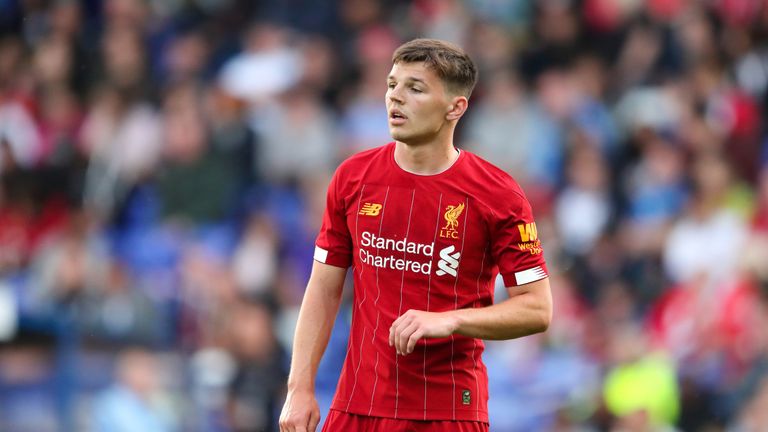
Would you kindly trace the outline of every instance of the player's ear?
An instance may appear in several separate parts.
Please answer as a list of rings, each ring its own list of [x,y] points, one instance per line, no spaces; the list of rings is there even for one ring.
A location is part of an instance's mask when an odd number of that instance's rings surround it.
[[[446,120],[459,120],[466,111],[468,107],[468,99],[464,96],[455,96],[451,102],[448,106],[448,110],[446,113]]]

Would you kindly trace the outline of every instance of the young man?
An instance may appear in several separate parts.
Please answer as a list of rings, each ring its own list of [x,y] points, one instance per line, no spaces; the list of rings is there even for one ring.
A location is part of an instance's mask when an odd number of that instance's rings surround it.
[[[478,77],[475,65],[459,47],[437,40],[417,39],[400,46],[393,55],[393,66],[387,80],[386,104],[393,143],[357,154],[340,165],[329,186],[326,212],[316,244],[315,261],[297,323],[287,398],[281,415],[280,431],[314,431],[321,417],[314,395],[315,376],[339,306],[346,270],[351,264],[354,276],[354,310],[346,360],[324,431],[488,431],[487,376],[481,357],[484,339],[511,339],[547,330],[551,317],[551,297],[547,272],[530,205],[512,177],[475,155],[453,146],[454,127],[468,108],[468,99]],[[493,305],[494,279],[500,272],[511,298]]]

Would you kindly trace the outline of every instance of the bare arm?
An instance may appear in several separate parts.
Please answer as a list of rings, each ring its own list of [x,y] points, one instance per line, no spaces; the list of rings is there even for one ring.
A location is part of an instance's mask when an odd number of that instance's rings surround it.
[[[314,431],[320,419],[319,409],[314,396],[316,373],[323,354],[326,348],[340,303],[346,269],[325,264],[315,261],[301,306],[294,338],[291,366],[288,381],[288,395],[280,419],[280,432]]]
[[[409,310],[397,319],[390,328],[390,345],[394,345],[399,355],[404,355],[412,352],[418,340],[424,337],[432,338],[445,337],[456,334],[477,338],[495,340],[511,339],[545,331],[548,327],[552,316],[552,301],[549,277],[532,283],[508,289],[510,298],[496,304],[482,308],[472,308],[441,312],[429,312],[414,310]]]
[[[524,285],[507,289],[511,297],[501,302],[484,308],[462,309],[450,313],[457,319],[458,323],[454,333],[476,338],[495,340],[511,339],[545,331],[548,327],[552,316],[552,302],[549,277],[541,280]]]

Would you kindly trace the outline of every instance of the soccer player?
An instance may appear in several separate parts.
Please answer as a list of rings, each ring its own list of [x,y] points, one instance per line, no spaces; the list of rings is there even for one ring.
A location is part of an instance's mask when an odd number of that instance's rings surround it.
[[[316,243],[313,268],[298,318],[287,396],[280,420],[281,432],[315,431],[321,417],[314,393],[315,376],[337,313],[347,268],[351,266],[354,278],[353,316],[346,359],[324,431],[488,431],[487,374],[481,356],[484,349],[483,339],[501,340],[521,337],[546,330],[551,320],[551,296],[547,271],[531,208],[519,186],[509,175],[475,155],[453,146],[454,127],[467,109],[469,97],[478,78],[475,64],[460,48],[439,40],[417,39],[400,46],[393,55],[393,66],[387,80],[386,104],[392,143],[354,155],[339,166],[328,187],[326,212]],[[494,280],[500,272],[511,298],[493,304]]]

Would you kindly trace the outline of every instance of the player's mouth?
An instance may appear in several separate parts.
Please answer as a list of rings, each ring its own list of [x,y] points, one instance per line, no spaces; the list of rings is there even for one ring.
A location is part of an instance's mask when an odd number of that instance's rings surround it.
[[[406,122],[407,118],[402,112],[396,109],[391,109],[389,112],[389,121],[390,125],[397,126],[403,125]]]

